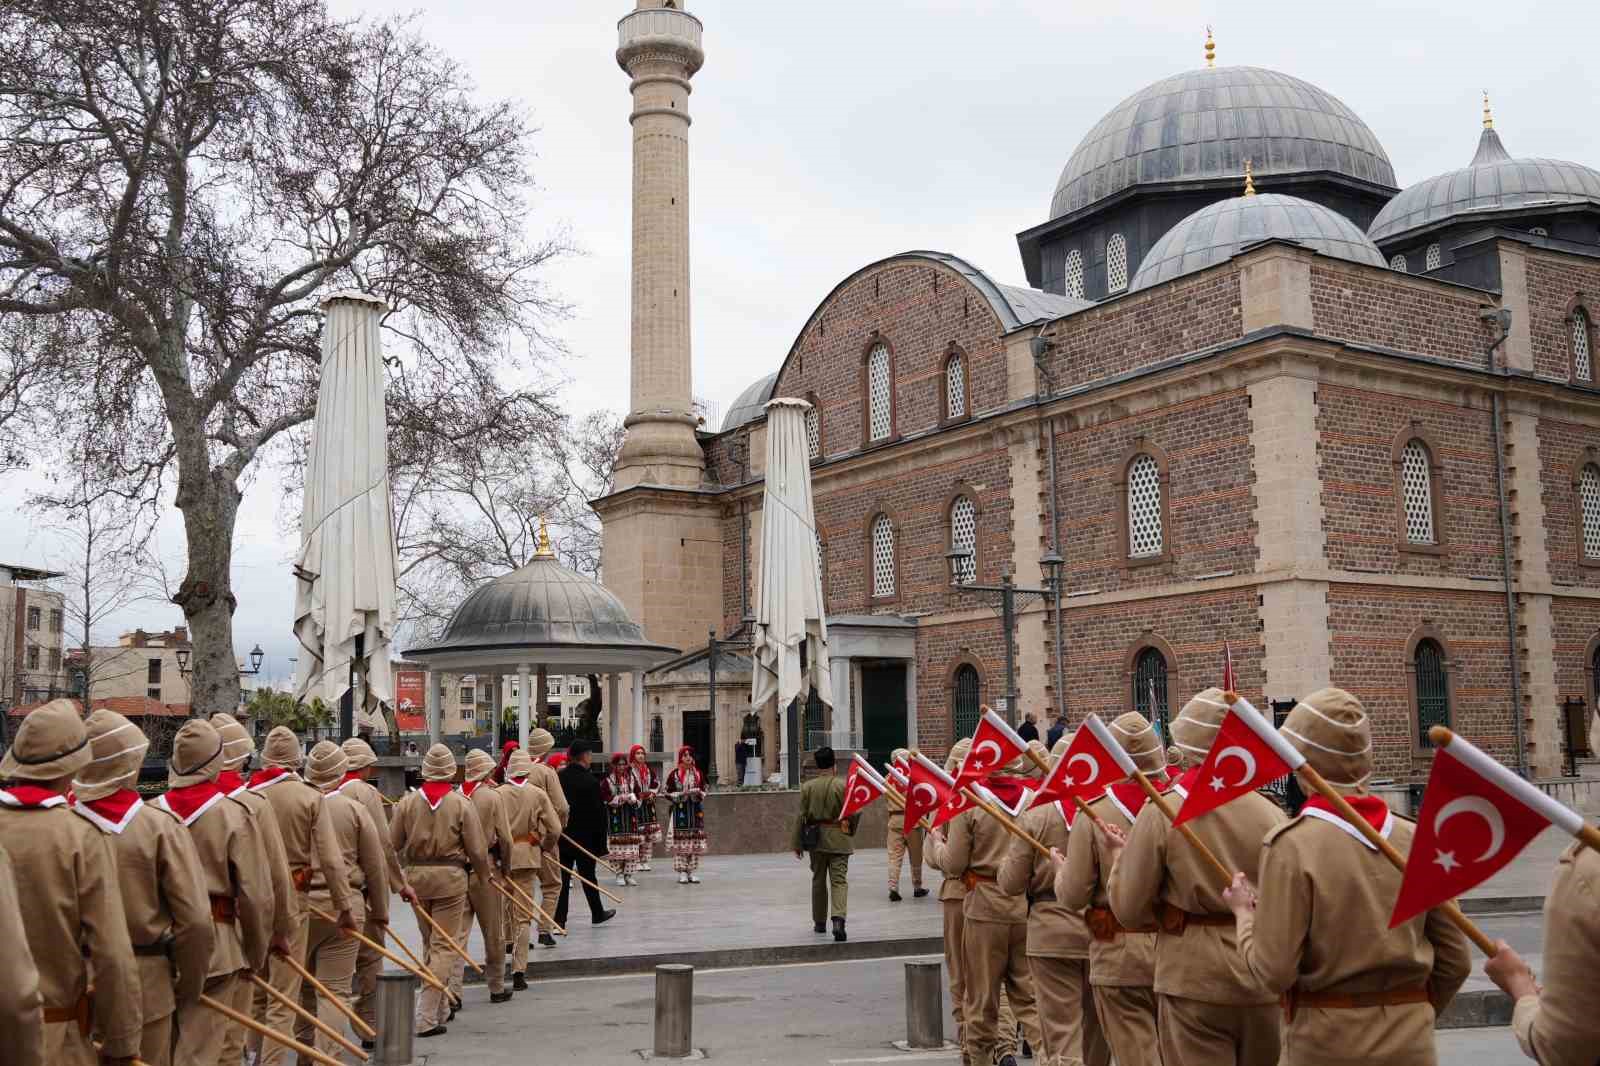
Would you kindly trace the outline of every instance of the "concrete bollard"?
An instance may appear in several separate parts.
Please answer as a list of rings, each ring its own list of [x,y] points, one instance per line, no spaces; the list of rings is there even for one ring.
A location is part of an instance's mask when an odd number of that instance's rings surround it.
[[[693,983],[694,968],[690,965],[665,964],[655,967],[656,979],[653,1058],[685,1058],[690,1056],[692,1039]]]
[[[942,996],[943,990],[942,963],[936,962],[905,962],[905,978],[907,1046],[912,1049],[935,1049],[944,1047]]]
[[[373,1063],[377,1066],[411,1066],[413,1059],[415,1024],[415,1000],[420,981],[415,975],[404,971],[386,971],[378,976],[375,1026],[376,1033]]]

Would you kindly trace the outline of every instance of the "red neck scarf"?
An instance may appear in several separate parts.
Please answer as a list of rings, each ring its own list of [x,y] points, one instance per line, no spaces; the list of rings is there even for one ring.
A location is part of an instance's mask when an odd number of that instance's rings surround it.
[[[1143,787],[1136,781],[1124,781],[1109,786],[1105,793],[1112,803],[1130,823],[1135,820],[1148,799]],[[1146,775],[1158,791],[1169,784],[1171,780],[1165,771],[1159,771]]]
[[[461,792],[464,797],[470,798],[475,791],[484,783],[481,779],[480,780],[464,781],[461,786]]]
[[[1022,797],[1023,793],[1033,783],[1031,779],[1006,776],[992,776],[983,783],[1009,808],[1014,809]]]
[[[1356,795],[1346,797],[1349,804],[1364,821],[1386,839],[1393,826],[1393,812],[1382,799],[1375,796]],[[1360,831],[1349,825],[1333,804],[1320,794],[1307,799],[1301,810],[1302,814],[1331,822],[1355,837],[1371,850],[1373,846]]]
[[[421,784],[420,790],[431,809],[437,810],[444,798],[452,789],[451,783],[447,781],[426,781]]]
[[[1173,775],[1169,773],[1167,783],[1170,788],[1181,790],[1181,795],[1186,796],[1193,789],[1194,783],[1198,778],[1201,765],[1196,765],[1179,774]]]
[[[293,775],[293,771],[288,768],[275,766],[262,769],[255,772],[252,776],[249,787],[253,791],[258,791],[288,776]]]
[[[69,801],[66,796],[53,790],[36,785],[25,783],[19,783],[0,790],[0,804],[26,809],[42,809],[65,804]]]
[[[362,771],[352,770],[347,772],[341,780],[340,785],[348,784],[353,781],[361,781],[365,779],[362,775]]]
[[[183,824],[188,826],[211,806],[223,798],[223,794],[215,781],[204,781],[196,784],[170,789],[158,800],[165,808],[178,817]]]
[[[142,804],[139,794],[131,789],[122,789],[104,797],[78,803],[76,809],[105,831],[120,834],[128,825]]]
[[[224,795],[231,796],[247,787],[244,782],[241,773],[236,770],[224,770],[218,776],[215,782]]]

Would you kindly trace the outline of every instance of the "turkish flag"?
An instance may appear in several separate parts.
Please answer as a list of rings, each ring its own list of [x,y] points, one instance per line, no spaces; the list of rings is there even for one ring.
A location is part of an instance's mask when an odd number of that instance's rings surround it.
[[[948,800],[940,806],[932,818],[931,825],[934,828],[940,827],[975,805],[966,790],[952,792]]]
[[[1231,648],[1225,639],[1224,649],[1225,655],[1222,687],[1223,693],[1237,692],[1237,683],[1231,655]]]
[[[1122,754],[1116,743],[1103,728],[1097,729],[1087,721],[1076,732],[1068,747],[1032,798],[1030,808],[1057,801],[1067,801],[1068,806],[1074,796],[1097,796],[1109,786],[1130,776],[1117,756]],[[1096,725],[1100,724],[1098,716],[1090,715]]]
[[[1225,717],[1212,746],[1193,778],[1193,786],[1174,820],[1174,826],[1186,822],[1288,774],[1294,765],[1282,756],[1273,741],[1285,744],[1272,728],[1255,715],[1256,723],[1241,713],[1237,702]],[[1260,731],[1272,732],[1270,738]]]
[[[974,734],[969,752],[958,770],[955,781],[962,784],[983,780],[1020,756],[1027,750],[1026,742],[999,716],[990,710],[985,712]]]
[[[908,768],[909,783],[905,795],[905,829],[908,833],[914,829],[924,816],[932,813],[947,803],[957,791],[956,782],[938,766],[918,753],[913,758]]]
[[[858,754],[853,760],[845,780],[845,801],[837,819],[843,821],[874,803],[886,793],[886,785]]]
[[[1534,838],[1551,824],[1582,826],[1582,817],[1562,806],[1460,738],[1453,738],[1448,745],[1436,750],[1408,859],[1390,923],[1392,928],[1480,884],[1509,863]]]

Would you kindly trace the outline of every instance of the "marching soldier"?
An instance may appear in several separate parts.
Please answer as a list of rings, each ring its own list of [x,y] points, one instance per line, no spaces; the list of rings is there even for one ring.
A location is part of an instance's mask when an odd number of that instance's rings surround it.
[[[1071,910],[1083,910],[1091,937],[1089,975],[1095,1011],[1117,1062],[1162,1066],[1157,1033],[1157,1007],[1154,989],[1156,928],[1126,929],[1110,910],[1107,893],[1110,865],[1105,846],[1092,821],[1080,814],[1069,837],[1064,860],[1059,861],[1055,884],[1056,900]],[[1138,712],[1127,712],[1110,723],[1110,730],[1136,765],[1156,782],[1163,782],[1166,758],[1152,725]],[[1147,800],[1137,783],[1116,784],[1088,805],[1089,813],[1126,834]]]
[[[44,1039],[39,988],[39,974],[27,940],[10,861],[4,847],[0,845],[0,942],[7,945],[7,964],[0,967],[0,1030],[8,1035],[0,1043],[0,1066],[36,1066],[44,1061]]]
[[[167,1066],[171,1059],[175,1010],[196,1004],[204,986],[214,941],[210,905],[202,884],[199,859],[188,833],[172,815],[144,803],[134,788],[149,742],[141,730],[121,715],[102,708],[93,712],[85,723],[93,757],[74,782],[74,810],[106,834],[118,863],[118,883],[140,980],[143,1029],[139,1058],[150,1066]]]
[[[899,890],[901,868],[908,851],[914,898],[922,898],[930,894],[923,886],[924,830],[916,826],[908,835],[904,831],[904,810],[891,810],[888,816],[888,892],[891,903],[903,900]],[[891,753],[891,763],[900,766],[911,758],[908,749],[900,748]]]
[[[843,781],[836,775],[834,750],[825,746],[814,752],[814,763],[820,774],[803,783],[800,792],[800,810],[791,834],[791,849],[798,861],[809,851],[812,876],[811,908],[815,933],[826,932],[825,922],[831,913],[833,938],[837,943],[847,940],[848,866],[856,820],[840,821],[838,817],[845,800]]]
[[[531,899],[540,873],[542,847],[545,842],[559,838],[560,824],[553,804],[543,789],[529,781],[534,764],[524,751],[516,751],[511,754],[501,795],[511,836],[510,880]],[[512,952],[513,990],[527,990],[525,974],[529,947],[530,920],[522,909],[508,904],[505,908],[507,934]],[[555,943],[546,927],[547,921],[541,917],[540,943],[553,947]]]
[[[1116,838],[1107,838],[1104,865],[1112,870],[1107,894],[1114,914],[1123,927],[1140,929],[1159,924],[1154,985],[1158,998],[1160,1053],[1165,1066],[1208,1066],[1230,1062],[1240,1066],[1276,1066],[1280,1052],[1277,998],[1261,989],[1238,955],[1233,916],[1224,899],[1218,873],[1171,825],[1155,804],[1148,804],[1138,813],[1123,849]],[[1250,793],[1187,824],[1227,869],[1254,878],[1264,835],[1285,820],[1277,805],[1259,793]],[[1194,772],[1211,747],[1226,711],[1221,690],[1211,687],[1189,700],[1170,730],[1188,768],[1171,790],[1176,797],[1186,797]]]
[[[433,744],[423,760],[421,788],[401,798],[390,824],[391,843],[407,868],[407,880],[416,898],[415,904],[445,931],[460,929],[470,881],[483,882],[492,871],[480,825],[469,800],[451,788],[457,767],[453,754],[442,744]],[[430,984],[419,994],[416,1021],[417,1036],[428,1037],[445,1034],[448,1005],[446,996]],[[425,964],[437,981],[446,982],[456,957],[446,938],[435,929],[426,939]]]
[[[245,807],[227,799],[215,782],[223,769],[223,739],[216,729],[204,720],[190,719],[175,736],[169,768],[169,790],[154,802],[185,825],[199,860],[200,871],[209,900],[214,935],[204,992],[227,1005],[239,1002],[237,991],[246,970],[264,973],[272,943],[271,926],[274,904],[271,883]],[[172,1061],[184,1066],[218,1062],[226,1033],[237,1026],[199,1003],[178,1008],[178,1037]]]
[[[306,966],[322,984],[345,1000],[350,1000],[359,944],[346,932],[364,922],[380,928],[388,922],[389,891],[383,837],[363,804],[339,791],[350,762],[342,747],[325,740],[314,746],[307,764],[306,782],[322,793],[325,813],[331,823],[351,892],[351,923],[335,925],[319,914],[312,914],[306,954]],[[323,1021],[338,1030],[345,1020],[338,1008],[305,987],[301,995],[302,1006],[318,1014]],[[329,915],[333,906],[326,872],[318,866],[308,886],[308,902]],[[324,1033],[314,1033],[317,1049],[337,1057],[341,1048]],[[314,1032],[308,1022],[301,1029],[302,1042],[310,1043]]]
[[[1435,909],[1390,929],[1388,919],[1401,884],[1401,873],[1321,796],[1312,796],[1295,819],[1270,831],[1260,849],[1259,892],[1240,875],[1226,896],[1236,916],[1238,952],[1251,974],[1268,992],[1284,994],[1287,1019],[1284,1066],[1341,1066],[1352,1061],[1430,1066],[1436,1061],[1434,1022],[1470,974],[1471,960],[1466,937]],[[1339,688],[1324,688],[1299,701],[1279,731],[1401,854],[1410,852],[1414,824],[1393,815],[1382,799],[1365,794],[1365,783],[1373,769],[1370,724],[1358,699]],[[1594,1061],[1595,1047],[1590,1044],[1583,1060]]]
[[[1036,1054],[1038,1066],[1110,1066],[1110,1056],[1089,989],[1090,938],[1080,907],[1069,906],[1055,894],[1056,863],[1023,840],[1012,836],[996,882],[1002,894],[1027,898],[1028,914],[1025,951],[1037,1001],[1037,1013],[1043,1037],[1042,1055]],[[1058,852],[1068,847],[1070,816],[1078,814],[1077,809],[1052,802],[1024,813],[1018,820],[1021,827],[1043,845]],[[1059,760],[1071,741],[1069,736],[1058,739],[1053,755]],[[1039,776],[1035,767],[1029,767],[1029,777]]]
[[[372,783],[377,757],[365,740],[353,737],[344,741],[341,747],[350,762],[345,777],[335,791],[356,800],[367,811],[379,833],[384,854],[388,886],[408,902],[413,898],[390,839],[383,796]],[[363,943],[358,946],[353,988],[357,1015],[369,1025],[375,1025],[377,981],[384,960],[377,951]],[[364,930],[365,937],[377,943],[384,943],[386,929],[374,919],[373,909],[369,907]],[[370,1050],[375,1041],[362,1040],[363,1046]]]
[[[38,974],[37,997],[42,1006],[43,1053],[39,1061],[54,1066],[92,1066],[102,1059],[124,1063],[139,1054],[142,1033],[137,962],[132,952],[111,843],[88,821],[73,814],[66,798],[73,776],[93,759],[86,729],[72,700],[54,700],[26,715],[0,765],[0,778],[9,783],[0,792],[0,835],[19,886],[18,913]],[[20,975],[23,1001],[29,1000],[25,968]],[[90,1039],[91,1028],[104,1043],[97,1053]],[[88,993],[92,972],[95,995]]]
[[[528,753],[533,762],[528,778],[530,784],[543,790],[554,808],[559,824],[558,833],[544,839],[535,854],[538,864],[538,878],[540,886],[540,906],[553,916],[560,898],[562,875],[559,866],[561,832],[567,828],[570,818],[570,807],[556,770],[545,759],[554,746],[554,736],[547,730],[538,727],[529,733]],[[540,932],[539,943],[545,947],[552,948],[557,945],[551,934],[553,927]]]
[[[484,877],[471,883],[468,889],[467,906],[461,918],[459,941],[466,944],[475,918],[480,928],[485,946],[484,968],[492,1004],[509,1001],[513,995],[505,987],[503,898],[490,882],[495,875],[509,879],[512,845],[512,835],[504,803],[497,789],[489,779],[496,767],[493,759],[481,750],[473,749],[467,753],[461,794],[469,800],[476,815],[493,867]],[[453,996],[460,1001],[466,963],[457,956],[453,964],[449,986]]]

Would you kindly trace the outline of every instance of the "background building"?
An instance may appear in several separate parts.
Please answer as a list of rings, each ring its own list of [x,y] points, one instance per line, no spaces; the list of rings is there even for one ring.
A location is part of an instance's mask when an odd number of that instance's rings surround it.
[[[19,564],[0,564],[0,683],[0,704],[11,706],[37,702],[72,691],[65,665],[65,607],[62,594],[44,585],[62,574]]]

